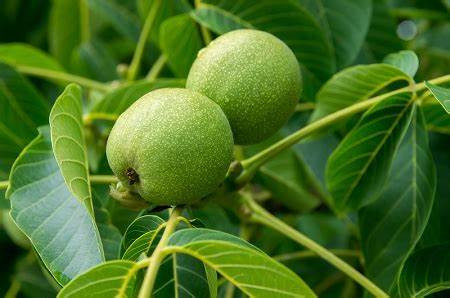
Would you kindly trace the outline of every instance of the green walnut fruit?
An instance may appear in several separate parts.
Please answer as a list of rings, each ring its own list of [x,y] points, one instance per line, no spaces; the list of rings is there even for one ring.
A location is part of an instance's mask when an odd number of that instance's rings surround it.
[[[128,108],[117,120],[108,139],[106,151],[108,161],[111,168],[122,184],[132,191],[139,194],[145,200],[157,205],[175,205],[192,203],[214,191],[224,179],[227,170],[232,159],[233,147],[233,141],[231,129],[226,117],[218,105],[205,96],[192,90],[175,88],[168,88],[153,91],[143,96]]]
[[[187,79],[187,88],[200,92],[219,104],[229,120],[233,133],[235,143],[245,145],[259,142],[272,135],[283,126],[293,112],[301,94],[302,82],[299,65],[293,52],[278,38],[268,33],[260,31],[243,29],[230,32],[219,37],[199,52],[198,57],[194,62]]]

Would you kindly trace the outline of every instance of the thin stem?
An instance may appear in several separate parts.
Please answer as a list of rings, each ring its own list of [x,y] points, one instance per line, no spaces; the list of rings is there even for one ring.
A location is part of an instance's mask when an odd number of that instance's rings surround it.
[[[173,233],[179,220],[182,209],[181,207],[176,207],[172,212],[166,226],[161,238],[151,257],[150,263],[148,268],[141,288],[139,294],[138,298],[145,298],[150,297],[152,292],[157,273],[161,263],[165,256],[163,252],[164,247],[166,246],[170,235]]]
[[[90,39],[90,35],[89,14],[89,8],[86,0],[80,0],[80,24],[81,38],[82,42],[88,42]]]
[[[163,54],[161,54],[158,59],[157,59],[148,73],[146,77],[147,80],[151,82],[155,81],[159,75],[167,61],[167,57]]]
[[[127,81],[133,81],[136,77],[138,73],[140,65],[146,44],[151,30],[155,21],[157,13],[161,4],[162,0],[154,0],[148,14],[145,20],[144,25],[139,37],[138,43],[127,74]]]
[[[112,175],[92,175],[91,177],[90,175],[90,180],[91,184],[107,184],[114,183],[118,181],[117,177]]]
[[[95,89],[101,91],[108,91],[112,88],[107,84],[86,78],[59,71],[44,69],[36,67],[24,66],[16,66],[16,69],[21,73],[38,77],[54,80],[66,82],[70,83],[71,82],[76,83],[82,86],[89,88]]]
[[[294,260],[309,258],[313,258],[318,256],[314,251],[308,250],[304,250],[306,251],[302,251],[296,252],[283,254],[272,257],[280,262],[284,262]],[[328,250],[337,256],[344,257],[357,258],[359,259],[361,255],[359,251],[355,250],[343,249],[330,249]]]
[[[312,102],[304,102],[306,103],[301,103],[297,104],[296,108],[295,109],[296,112],[300,112],[313,110],[315,108],[316,104]]]
[[[405,8],[394,8],[390,9],[390,13],[397,17],[402,18],[417,19],[440,20],[446,20],[450,19],[448,13],[444,13],[432,10],[413,8],[407,7],[403,7]]]
[[[342,273],[338,272],[334,274],[325,279],[319,283],[314,287],[314,293],[319,296],[328,289],[332,286],[339,282],[343,280],[345,276]]]
[[[388,297],[388,295],[358,271],[331,252],[303,234],[288,225],[270,213],[259,205],[248,195],[242,195],[240,198],[245,207],[247,207],[250,214],[250,219],[255,222],[274,229],[312,251],[329,263],[350,277],[371,293],[376,297]]]
[[[259,167],[282,151],[286,149],[314,133],[322,130],[337,122],[350,116],[363,111],[391,96],[404,92],[411,91],[419,91],[427,88],[423,82],[414,85],[405,87],[377,96],[354,104],[348,107],[326,116],[302,128],[274,144],[245,160],[241,162],[244,170],[240,176],[236,180],[237,185],[242,185],[248,182],[253,176]],[[447,75],[428,81],[435,84],[443,83],[450,80],[450,75]]]
[[[212,40],[211,34],[207,28],[202,25],[200,25],[201,32],[205,45],[207,46]],[[201,7],[202,3],[201,4],[201,0],[195,0],[195,7],[196,9]]]
[[[21,287],[21,283],[16,279],[14,279],[11,284],[4,297],[7,298],[13,298],[17,297],[20,291]]]
[[[83,118],[84,125],[85,124],[90,124],[95,120],[104,120],[108,121],[115,122],[119,116],[120,115],[114,114],[105,113],[99,112],[94,112],[92,113],[86,114]]]

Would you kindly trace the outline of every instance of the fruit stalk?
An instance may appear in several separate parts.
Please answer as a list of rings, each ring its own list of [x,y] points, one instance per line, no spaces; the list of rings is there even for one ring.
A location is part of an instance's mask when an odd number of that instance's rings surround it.
[[[376,104],[393,95],[409,91],[420,91],[426,88],[424,82],[402,88],[359,102],[348,107],[326,116],[302,128],[258,153],[241,162],[244,169],[240,176],[236,180],[236,185],[243,185],[250,181],[258,169],[262,165],[282,151],[297,143],[301,140],[339,121],[357,113],[364,111]],[[447,75],[428,81],[434,84],[437,84],[450,81],[450,75]]]
[[[139,298],[145,298],[150,297],[153,289],[157,274],[159,268],[164,257],[163,249],[167,244],[169,237],[174,231],[179,221],[179,217],[182,211],[182,207],[175,207],[172,212],[164,230],[163,234],[160,240],[151,257],[149,266],[146,273],[142,286],[139,293]]]
[[[246,194],[242,194],[239,198],[241,207],[240,210],[246,209],[244,212],[250,213],[248,217],[252,221],[274,229],[310,250],[347,275],[376,297],[389,297],[386,293],[358,271],[331,252],[303,234],[288,225],[270,213],[254,201],[252,197]]]

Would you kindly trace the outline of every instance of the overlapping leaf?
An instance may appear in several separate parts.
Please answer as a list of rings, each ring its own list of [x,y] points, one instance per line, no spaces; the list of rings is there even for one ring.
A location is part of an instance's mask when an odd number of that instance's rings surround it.
[[[393,157],[399,143],[410,121],[413,108],[411,97],[412,93],[406,92],[391,96],[377,104],[366,112],[356,126],[341,142],[328,160],[326,172],[326,182],[331,195],[334,208],[339,212],[355,210],[375,200],[380,193],[387,179],[385,173],[389,171]]]
[[[0,63],[0,104],[1,108],[0,127],[0,176],[6,177],[15,159],[20,152],[37,134],[36,128],[41,125],[47,123],[48,115],[50,108],[47,102],[27,80],[8,65]]]
[[[398,293],[394,293],[400,297],[424,297],[436,292],[443,291],[450,288],[450,243],[443,243],[417,250],[414,254],[412,254],[405,264],[404,269],[399,281]]]
[[[124,260],[118,260],[114,261],[110,261],[93,268],[87,272],[80,275],[69,283],[59,292],[57,297],[61,298],[72,297],[76,298],[89,297],[96,297],[100,298],[109,297],[117,297],[130,298],[135,296],[134,289],[136,282],[136,272],[139,268],[136,263]]]
[[[108,94],[97,104],[93,107],[92,112],[95,113],[103,113],[118,117],[125,110],[140,97],[154,89],[174,87],[184,87],[186,81],[179,79],[159,79],[153,82],[146,82],[144,81],[138,82],[118,88]]]
[[[61,172],[71,192],[75,195],[78,200],[84,204],[89,212],[93,215],[93,208],[89,177],[87,156],[82,118],[81,88],[74,84],[70,84],[58,98],[55,103],[50,113],[50,117],[49,121],[50,125],[52,145],[56,160],[61,170]]]
[[[427,88],[431,91],[435,98],[436,98],[447,113],[448,114],[450,114],[450,88],[447,88],[435,85],[429,82],[426,82],[425,84]]]
[[[389,64],[394,66],[401,70],[412,78],[414,77],[419,67],[419,60],[417,56],[413,51],[408,50],[405,50],[390,54],[384,58],[383,63]]]
[[[317,106],[311,118],[313,121],[363,100],[368,98],[372,95],[381,90],[393,82],[402,81],[409,83],[411,78],[396,67],[385,64],[373,64],[371,65],[360,65],[348,68],[334,75],[330,80],[325,83],[316,95]]]
[[[142,254],[146,255],[151,252],[151,248],[156,246],[158,238],[158,233],[163,226],[165,221],[159,217],[154,215],[147,215],[138,218],[130,224],[126,231],[122,240],[121,249],[121,253],[122,259],[137,261]]]
[[[312,291],[297,275],[262,252],[239,238],[220,232],[204,229],[186,229],[174,233],[169,240],[169,246],[165,249],[166,253],[178,253],[187,254],[201,261],[220,273],[223,276],[246,294],[250,296],[263,297],[316,297]]]
[[[396,278],[400,272],[404,262],[415,246],[422,234],[427,224],[433,203],[436,186],[436,172],[433,159],[430,151],[425,123],[421,110],[417,109],[413,116],[410,127],[395,157],[388,179],[389,183],[377,201],[362,209],[359,213],[359,225],[361,233],[362,250],[364,254],[366,270],[369,277],[388,292],[395,284]]]
[[[329,33],[330,38],[332,42],[336,58],[337,69],[343,68],[348,65],[354,60],[362,45],[369,27],[372,11],[372,2],[367,0],[323,0],[319,1],[313,0],[298,0],[310,10],[320,22],[325,31]]]
[[[325,80],[335,71],[335,60],[330,42],[320,26],[310,13],[294,1],[286,0],[249,0],[230,1],[209,0],[202,1],[202,5],[192,13],[193,17],[200,23],[217,33],[221,34],[235,29],[244,28],[254,28],[272,33],[281,39],[292,49],[300,63],[304,66],[320,80]]]
[[[201,38],[195,23],[188,14],[182,14],[165,20],[160,29],[160,46],[162,51],[166,57],[169,65],[176,76],[186,78],[189,72],[191,66],[202,46]]]
[[[80,273],[104,261],[103,249],[97,228],[93,219],[87,210],[74,195],[66,184],[57,162],[52,151],[49,129],[40,129],[40,135],[27,146],[16,161],[11,171],[10,184],[7,195],[11,201],[11,215],[19,227],[30,239],[34,247],[51,273],[60,284],[65,284]]]
[[[29,67],[60,71],[63,70],[62,66],[52,57],[47,54],[39,49],[34,47],[27,44],[15,43],[10,43],[8,44],[0,44],[0,61],[11,65],[15,67]]]
[[[428,103],[424,103],[422,106],[423,111],[426,119],[427,127],[430,131],[436,132],[444,134],[450,134],[450,117],[445,111],[439,104]]]

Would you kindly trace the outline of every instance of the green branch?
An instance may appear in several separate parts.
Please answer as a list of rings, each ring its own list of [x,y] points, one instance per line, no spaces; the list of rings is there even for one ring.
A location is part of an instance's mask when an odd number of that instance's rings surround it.
[[[120,115],[107,113],[99,112],[94,112],[92,113],[86,114],[83,118],[83,123],[86,124],[90,124],[95,120],[104,120],[108,121],[115,122],[119,116]]]
[[[86,0],[80,0],[80,23],[81,41],[84,42],[88,42],[90,39],[89,10],[89,8]]]
[[[34,67],[26,66],[17,66],[16,69],[21,73],[34,76],[58,81],[62,81],[68,83],[76,83],[84,87],[98,90],[107,92],[107,91],[111,90],[111,86],[107,84],[86,78],[60,71],[51,70]]]
[[[347,275],[376,297],[389,297],[386,293],[358,271],[331,252],[303,234],[288,225],[270,213],[258,204],[248,195],[244,194],[238,197],[237,208],[243,212],[245,217],[254,222],[271,228],[290,238],[301,245],[310,250],[329,263]]]
[[[109,184],[114,183],[118,181],[117,177],[112,175],[92,175],[91,177],[90,175],[90,180],[91,184]],[[0,190],[4,190],[8,188],[9,184],[9,181],[0,181]]]
[[[236,185],[244,185],[251,179],[259,168],[262,165],[282,151],[297,143],[301,140],[330,126],[350,116],[364,111],[376,104],[393,95],[409,91],[420,91],[426,88],[424,82],[405,87],[377,96],[354,104],[348,107],[326,116],[302,128],[258,153],[241,162],[244,170],[236,180]],[[450,80],[450,75],[447,75],[428,81],[435,84],[443,83]]]
[[[153,289],[159,267],[160,267],[161,263],[165,256],[163,250],[166,246],[168,242],[169,236],[174,232],[178,222],[182,209],[181,207],[177,207],[173,209],[173,210],[167,223],[163,233],[160,240],[151,257],[149,266],[148,268],[138,296],[140,298],[145,298],[150,297]]]
[[[155,62],[148,73],[146,77],[147,80],[151,82],[155,80],[159,75],[167,61],[167,57],[163,54],[161,54],[157,60]]]
[[[127,81],[133,81],[136,77],[138,73],[140,65],[146,44],[157,15],[158,10],[161,5],[162,0],[154,0],[148,14],[145,20],[144,25],[139,37],[138,43],[136,47],[132,61],[128,70],[127,77]]]

